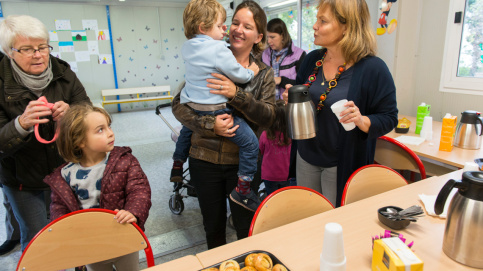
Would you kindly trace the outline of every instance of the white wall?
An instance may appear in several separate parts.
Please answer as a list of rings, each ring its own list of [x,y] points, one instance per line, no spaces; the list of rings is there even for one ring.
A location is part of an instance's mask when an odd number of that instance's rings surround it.
[[[403,0],[397,2],[400,6],[400,23],[398,27],[398,41],[397,45],[395,79],[397,89],[398,105],[400,113],[415,116],[418,104],[425,102],[431,105],[431,114],[435,120],[441,120],[446,112],[460,117],[462,111],[471,110],[483,111],[483,96],[440,92],[439,88],[448,14],[449,6],[449,0]]]

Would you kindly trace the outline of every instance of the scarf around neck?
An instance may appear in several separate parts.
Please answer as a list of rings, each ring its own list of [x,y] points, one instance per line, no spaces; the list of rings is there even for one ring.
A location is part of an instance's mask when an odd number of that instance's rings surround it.
[[[29,89],[40,95],[39,91],[40,92],[47,87],[53,78],[52,67],[50,59],[49,58],[49,63],[47,69],[39,75],[33,75],[25,73],[17,64],[13,59],[10,59],[11,64],[12,68],[12,73],[14,78],[17,83],[28,88]]]
[[[279,76],[279,68],[281,63],[286,55],[288,51],[288,47],[278,51],[272,51],[272,54],[271,65],[274,72],[274,76],[277,77]],[[277,57],[278,57],[280,56],[279,60],[277,62]]]

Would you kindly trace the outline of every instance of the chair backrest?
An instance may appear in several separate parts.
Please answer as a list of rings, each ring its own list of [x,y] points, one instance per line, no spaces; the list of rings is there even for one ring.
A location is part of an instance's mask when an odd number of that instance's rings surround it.
[[[334,209],[334,206],[321,194],[309,188],[296,186],[292,186],[277,190],[266,197],[258,208],[255,214],[250,227],[249,236],[263,232],[292,222],[318,214],[330,210]]]
[[[351,175],[345,185],[341,202],[341,206],[363,199],[403,186],[408,184],[404,177],[394,170],[388,167],[381,165],[372,164],[360,168]]]
[[[387,166],[394,169],[398,169],[415,171],[419,171],[422,180],[426,178],[426,171],[423,164],[421,160],[413,151],[403,144],[396,140],[392,138],[386,136],[382,136],[378,138],[376,144],[376,148],[374,160],[379,164]]]
[[[139,226],[133,223],[121,224],[114,219],[115,211],[100,209],[85,209],[65,215],[45,226],[30,242],[24,251],[17,266],[17,271],[27,271],[31,270],[42,271],[60,270],[97,262],[129,254],[141,250],[145,250],[148,267],[154,266],[153,253],[149,241]]]

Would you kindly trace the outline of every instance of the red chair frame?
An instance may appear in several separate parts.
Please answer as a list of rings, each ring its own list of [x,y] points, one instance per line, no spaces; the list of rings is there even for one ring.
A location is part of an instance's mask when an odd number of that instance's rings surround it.
[[[425,179],[427,177],[425,168],[420,158],[410,149],[407,146],[400,142],[390,137],[384,136],[382,136],[377,139],[379,140],[383,140],[391,143],[399,147],[412,157],[418,166],[421,177],[421,179]]]
[[[93,212],[102,212],[111,214],[115,215],[117,213],[114,211],[105,209],[97,208],[93,208],[91,209],[87,209],[75,211],[58,218],[48,224],[34,236],[25,249],[18,263],[16,270],[22,270],[21,264],[24,257],[29,250],[30,247],[37,239],[43,233],[47,231],[54,225],[60,221],[72,216],[79,214]],[[147,267],[151,267],[155,265],[154,257],[152,248],[149,241],[147,237],[140,227],[135,223],[131,223],[135,228],[142,236],[146,243],[146,247],[144,251],[146,255]]]

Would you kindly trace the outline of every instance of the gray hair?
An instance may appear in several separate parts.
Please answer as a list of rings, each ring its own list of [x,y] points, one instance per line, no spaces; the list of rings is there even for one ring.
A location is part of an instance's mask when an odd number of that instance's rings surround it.
[[[49,34],[45,26],[41,21],[36,18],[26,15],[9,15],[5,20],[0,23],[0,45],[4,53],[9,56],[13,53],[11,49],[13,46],[17,37],[21,36],[22,37],[33,39],[42,39],[47,41],[48,44],[49,40]]]

